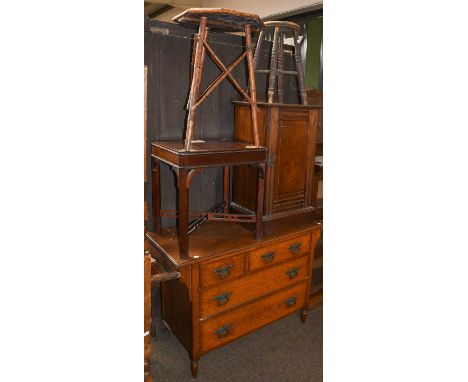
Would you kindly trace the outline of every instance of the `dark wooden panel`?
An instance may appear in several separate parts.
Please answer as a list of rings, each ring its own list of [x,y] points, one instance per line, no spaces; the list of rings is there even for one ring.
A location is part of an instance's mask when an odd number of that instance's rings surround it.
[[[181,269],[182,273],[181,279],[167,281],[162,283],[163,293],[163,305],[162,307],[164,319],[174,333],[190,354],[192,353],[193,345],[192,314],[192,305],[190,299],[190,292],[187,286],[190,282],[190,266]],[[177,304],[173,303],[177,300]]]
[[[145,251],[144,260],[144,333],[144,368],[145,382],[151,382],[152,378],[150,374],[150,367],[151,345],[150,327],[151,323],[151,258],[150,254]]]

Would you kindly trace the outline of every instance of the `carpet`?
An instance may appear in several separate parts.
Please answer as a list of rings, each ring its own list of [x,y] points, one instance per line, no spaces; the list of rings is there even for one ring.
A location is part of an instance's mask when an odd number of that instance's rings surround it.
[[[198,376],[195,380],[191,376],[189,355],[174,335],[167,332],[159,334],[152,342],[153,348],[151,359],[151,372],[153,376],[154,382],[185,382],[189,381],[208,382],[315,382],[322,382],[322,370],[323,364],[322,355],[323,342],[322,329],[323,321],[322,306],[310,312],[305,323],[301,324],[299,312],[280,320],[201,357],[199,364]]]

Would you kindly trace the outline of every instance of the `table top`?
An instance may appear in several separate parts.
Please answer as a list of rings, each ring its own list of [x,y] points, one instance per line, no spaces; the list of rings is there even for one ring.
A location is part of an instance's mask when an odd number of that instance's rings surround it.
[[[191,8],[172,18],[173,21],[189,27],[199,27],[201,17],[207,17],[207,27],[216,31],[243,31],[245,25],[251,25],[252,31],[260,29],[265,26],[258,15],[224,8]]]
[[[185,151],[183,139],[175,141],[171,140],[169,141],[158,141],[150,143],[154,146],[162,148],[168,151],[170,151],[179,155],[197,155],[201,153],[230,152],[259,151],[259,152],[266,151],[266,147],[255,147],[254,145],[239,141],[221,140],[192,140],[192,147],[190,151]]]
[[[160,141],[152,142],[152,157],[156,158],[176,167],[196,168],[201,167],[213,167],[227,165],[256,164],[266,162],[267,152],[266,147],[256,147],[249,143],[239,141],[225,140],[210,140],[202,141],[196,140],[192,141],[192,147],[190,151],[185,151],[183,139],[178,141]]]
[[[297,23],[286,21],[267,21],[265,22],[264,23],[265,27],[277,27],[281,29],[279,30],[286,31],[295,30],[300,33],[300,27]]]

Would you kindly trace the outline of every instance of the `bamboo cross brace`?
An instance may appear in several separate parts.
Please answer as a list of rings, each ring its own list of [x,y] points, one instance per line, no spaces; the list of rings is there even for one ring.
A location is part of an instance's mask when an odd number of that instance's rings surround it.
[[[256,106],[251,99],[247,94],[242,88],[237,81],[228,70],[209,45],[206,41],[203,41],[203,43],[210,56],[215,63],[222,71],[227,72],[226,75],[230,80],[234,86],[238,91],[252,106],[256,107]],[[246,55],[252,48],[252,46],[249,46],[246,50]]]
[[[245,41],[248,48],[247,60],[249,77],[249,90],[252,102],[251,103],[252,130],[254,141],[254,146],[259,147],[260,140],[258,130],[258,125],[257,112],[259,111],[257,107],[256,95],[256,91],[255,74],[252,50],[251,31],[251,27],[248,23],[244,26],[245,34]],[[261,235],[257,235],[257,239],[259,239]]]
[[[225,70],[223,68],[223,73],[220,74],[205,90],[201,95],[197,101],[194,107],[197,108],[215,89],[234,68],[244,59],[248,52],[248,50],[246,50]],[[251,103],[251,100],[246,93],[245,95],[249,103]]]

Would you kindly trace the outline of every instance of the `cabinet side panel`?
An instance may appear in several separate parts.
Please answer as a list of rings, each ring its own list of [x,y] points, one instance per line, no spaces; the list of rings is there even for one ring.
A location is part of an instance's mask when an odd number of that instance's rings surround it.
[[[246,165],[241,166],[235,166],[233,169],[233,179],[232,200],[236,203],[253,211],[256,209],[257,170]],[[253,139],[251,116],[250,106],[239,105],[235,105],[235,119],[234,140],[252,143]],[[258,120],[260,144],[265,146],[265,108],[259,107]]]
[[[190,291],[187,285],[190,285],[190,271],[189,267],[181,268],[181,278],[164,282],[162,283],[163,313],[164,320],[179,340],[188,351],[192,355],[193,347],[192,314],[192,303],[190,300]]]
[[[308,145],[307,157],[306,164],[306,181],[305,196],[306,206],[311,206],[313,203],[313,197],[314,199],[313,190],[314,177],[315,165],[316,145],[317,139],[317,130],[319,115],[319,110],[310,110],[309,113]]]

